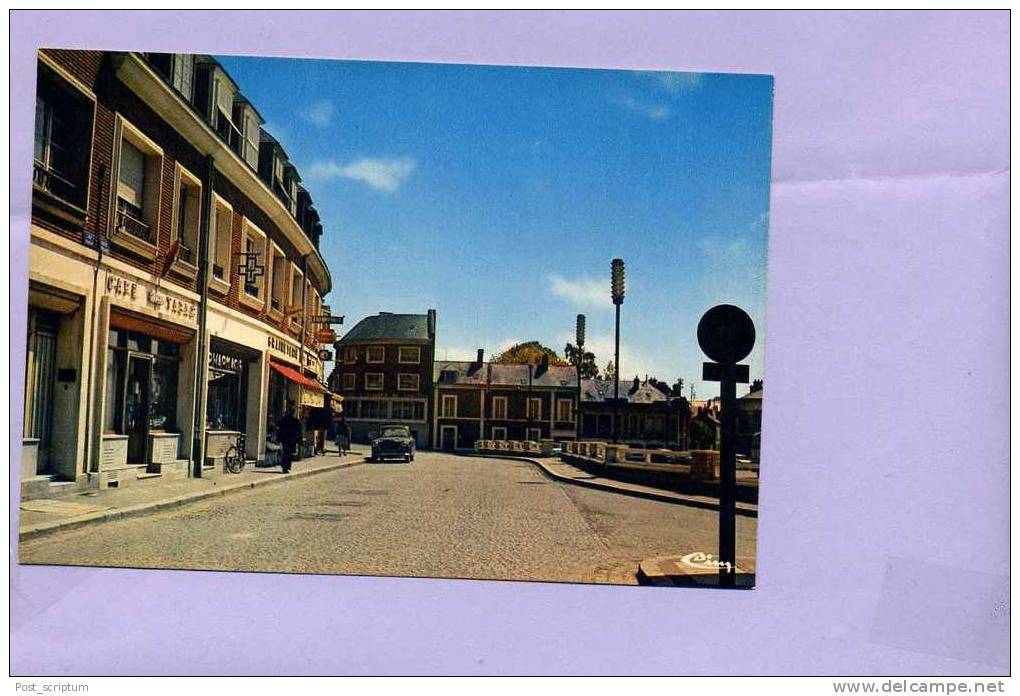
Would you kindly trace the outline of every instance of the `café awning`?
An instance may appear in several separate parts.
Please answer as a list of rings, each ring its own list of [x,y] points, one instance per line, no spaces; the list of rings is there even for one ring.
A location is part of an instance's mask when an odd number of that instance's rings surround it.
[[[325,393],[327,391],[323,385],[316,380],[306,377],[297,370],[270,360],[270,367],[289,380],[295,383],[312,390]]]

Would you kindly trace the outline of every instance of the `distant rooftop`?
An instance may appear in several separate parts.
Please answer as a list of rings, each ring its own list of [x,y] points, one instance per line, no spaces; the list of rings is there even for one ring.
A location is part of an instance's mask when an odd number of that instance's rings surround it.
[[[366,342],[376,340],[399,340],[397,339],[429,341],[428,314],[398,314],[382,312],[377,315],[367,317],[358,322],[349,332],[340,339],[339,344]]]

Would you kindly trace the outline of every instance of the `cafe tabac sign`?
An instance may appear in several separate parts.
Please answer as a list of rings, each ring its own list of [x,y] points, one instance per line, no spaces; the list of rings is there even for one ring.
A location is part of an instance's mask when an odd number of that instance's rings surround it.
[[[197,320],[197,306],[194,302],[170,294],[160,288],[108,271],[104,288],[107,296],[123,306],[141,308],[156,312],[161,316],[194,325]]]

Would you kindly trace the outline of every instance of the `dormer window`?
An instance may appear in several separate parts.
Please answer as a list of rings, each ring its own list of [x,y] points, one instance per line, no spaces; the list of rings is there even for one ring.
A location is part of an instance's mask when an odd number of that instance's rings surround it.
[[[228,81],[223,77],[219,75],[214,79],[214,107],[212,116],[214,121],[213,125],[218,135],[232,148],[237,150],[240,142],[240,132],[233,120],[234,90]]]
[[[458,371],[454,370],[441,370],[439,381],[442,383],[452,383],[456,382],[458,375]]]
[[[239,99],[234,103],[233,116],[233,122],[239,130],[238,147],[238,153],[246,163],[254,169],[258,167],[259,144],[261,120],[254,108],[244,99]]]

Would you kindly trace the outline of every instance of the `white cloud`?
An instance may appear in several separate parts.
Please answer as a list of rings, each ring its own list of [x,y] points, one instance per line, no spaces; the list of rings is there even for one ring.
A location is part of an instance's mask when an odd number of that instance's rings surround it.
[[[328,126],[332,123],[335,110],[334,104],[329,100],[322,100],[299,112],[301,118],[319,127],[323,128]]]
[[[612,306],[609,284],[608,280],[589,277],[569,280],[553,273],[548,278],[552,293],[581,307],[607,308]]]
[[[670,107],[663,105],[639,100],[628,94],[623,94],[609,97],[609,100],[613,103],[632,112],[657,121],[665,120],[671,117],[673,112]]]
[[[376,189],[388,192],[396,191],[416,168],[415,160],[408,158],[362,158],[346,164],[341,164],[333,160],[318,161],[311,164],[309,171],[309,177],[322,179],[335,178],[344,178],[363,182]]]
[[[702,73],[678,72],[647,72],[642,74],[649,76],[653,80],[661,87],[671,94],[676,95],[696,89],[702,84],[704,76]]]

